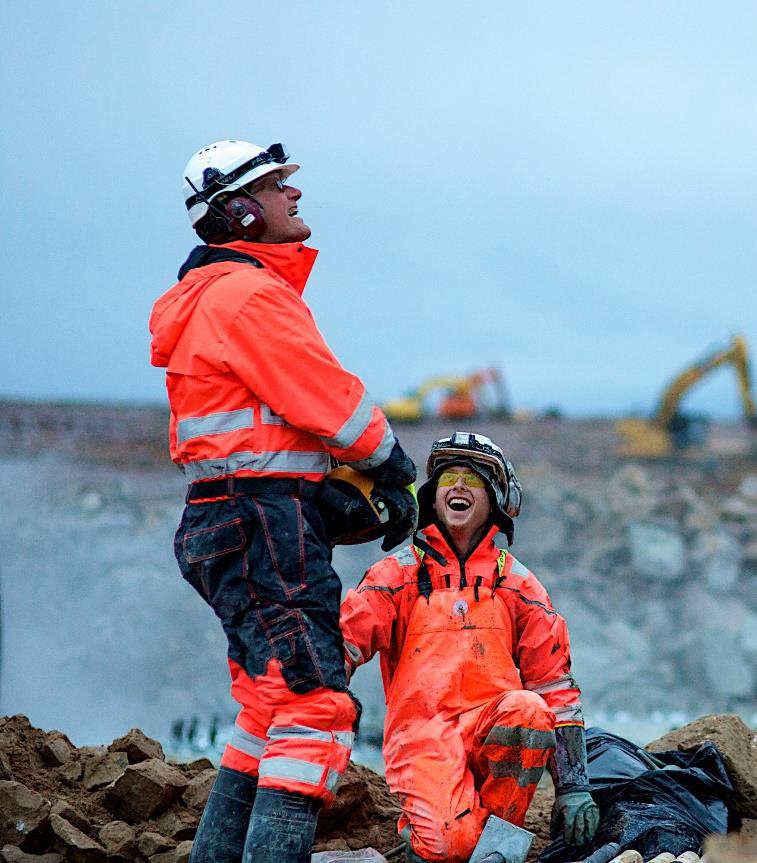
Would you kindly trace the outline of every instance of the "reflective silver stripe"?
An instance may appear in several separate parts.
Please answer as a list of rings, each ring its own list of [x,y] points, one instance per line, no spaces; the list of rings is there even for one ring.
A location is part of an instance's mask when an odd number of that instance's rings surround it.
[[[248,732],[237,723],[235,723],[233,732],[229,741],[229,745],[257,759],[261,759],[267,741]]]
[[[327,775],[326,784],[326,789],[331,792],[334,792],[339,784],[342,778],[342,774],[340,772],[330,768]]]
[[[526,787],[530,785],[538,783],[544,771],[543,767],[524,768],[520,764],[511,762],[494,762],[490,760],[489,763],[491,776],[498,778],[515,778],[520,787]]]
[[[370,423],[374,403],[366,391],[353,413],[333,437],[321,437],[325,444],[329,446],[346,449],[355,444]]]
[[[211,435],[221,434],[241,429],[254,428],[253,413],[252,407],[238,410],[214,413],[199,417],[186,418],[177,423],[177,439],[179,443],[183,443],[194,438]]]
[[[313,763],[290,757],[274,757],[261,759],[259,770],[259,778],[272,776],[278,778],[289,779],[316,786],[320,785],[324,772],[324,767]]]
[[[316,452],[285,451],[271,452],[235,452],[224,458],[199,460],[187,463],[183,467],[185,475],[190,482],[232,474],[240,470],[249,470],[263,473],[272,472],[285,472],[298,474],[311,473],[325,475],[331,465],[328,453],[322,451]]]
[[[354,732],[336,731],[330,732],[299,725],[292,726],[271,726],[268,730],[268,735],[271,740],[294,737],[306,738],[328,742],[335,741],[343,746],[351,748],[354,741]]]
[[[531,749],[550,749],[555,747],[556,743],[554,731],[547,731],[523,727],[512,727],[494,726],[486,736],[485,744],[494,744],[509,747],[516,746]]]
[[[524,687],[529,690],[541,695],[557,691],[570,690],[580,690],[572,674],[568,673],[556,679],[535,687],[524,683]]]
[[[513,561],[510,572],[515,575],[519,575],[524,577],[530,575],[530,570],[526,567],[519,561],[511,555]]]
[[[348,462],[349,466],[357,470],[363,470],[378,466],[388,459],[392,451],[396,439],[388,421],[381,441],[371,456],[361,460]]]
[[[580,703],[575,703],[575,704],[557,708],[553,708],[557,722],[576,724],[583,722],[583,717],[582,708]]]
[[[265,403],[260,403],[261,423],[265,425],[285,425],[286,423],[283,418],[273,412],[271,408]]]

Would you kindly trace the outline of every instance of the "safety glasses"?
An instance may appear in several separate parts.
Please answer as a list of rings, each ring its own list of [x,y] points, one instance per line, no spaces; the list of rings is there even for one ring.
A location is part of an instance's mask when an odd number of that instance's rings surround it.
[[[450,470],[442,472],[437,481],[437,487],[451,487],[455,485],[458,480],[462,480],[463,484],[470,488],[481,488],[485,487],[485,482],[481,477],[472,471],[457,472]]]

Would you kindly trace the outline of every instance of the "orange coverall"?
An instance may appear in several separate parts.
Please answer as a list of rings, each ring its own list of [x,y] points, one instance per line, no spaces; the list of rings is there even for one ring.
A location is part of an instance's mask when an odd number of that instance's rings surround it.
[[[411,545],[371,566],[358,588],[349,592],[342,603],[341,620],[348,665],[353,669],[379,652],[387,706],[384,733],[384,753],[388,785],[399,796],[403,812],[397,829],[410,828],[412,848],[425,860],[467,861],[491,812],[521,826],[554,742],[556,725],[583,725],[578,688],[570,672],[570,649],[566,622],[554,610],[544,586],[510,553],[493,544],[498,528],[492,527],[465,561],[459,560],[435,524],[423,531],[425,540],[448,561],[446,566]]]

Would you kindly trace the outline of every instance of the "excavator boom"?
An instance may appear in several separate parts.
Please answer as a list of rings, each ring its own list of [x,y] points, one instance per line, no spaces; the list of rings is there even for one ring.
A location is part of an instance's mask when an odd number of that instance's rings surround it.
[[[617,450],[618,454],[633,457],[651,458],[669,456],[674,450],[691,444],[690,420],[678,410],[684,395],[707,374],[724,365],[733,365],[739,385],[739,393],[744,415],[751,427],[757,425],[757,410],[752,394],[752,380],[747,346],[743,336],[735,336],[727,347],[713,351],[689,366],[676,376],[663,392],[657,409],[650,420],[632,418],[621,420],[615,425],[624,442]]]

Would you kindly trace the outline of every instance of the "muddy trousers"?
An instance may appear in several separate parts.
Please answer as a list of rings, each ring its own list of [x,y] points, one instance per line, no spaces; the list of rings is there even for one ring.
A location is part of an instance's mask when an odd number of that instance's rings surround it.
[[[360,707],[347,690],[341,633],[338,626],[341,585],[330,563],[330,550],[310,484],[293,481],[260,480],[260,494],[239,494],[216,500],[189,500],[175,538],[175,549],[181,572],[217,614],[227,637],[233,696],[241,707],[221,767],[256,781],[255,803],[247,817],[251,831],[265,822],[254,815],[258,800],[268,800],[267,824],[291,816],[293,831],[311,835],[320,805],[331,801],[348,762]],[[221,822],[220,817],[209,815],[203,835],[211,836]],[[221,810],[224,797],[220,791],[208,801]],[[242,802],[236,798],[228,806],[241,814]],[[280,792],[272,802],[262,789]]]
[[[404,760],[387,758],[386,776],[392,791],[398,794],[403,812],[398,824],[400,833],[409,839],[412,851],[424,861],[468,861],[490,813],[521,826],[555,742],[554,729],[555,717],[541,697],[532,692],[519,690],[505,693],[481,709],[452,721],[437,715],[416,732],[411,753]]]

